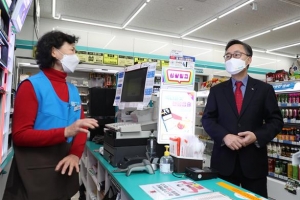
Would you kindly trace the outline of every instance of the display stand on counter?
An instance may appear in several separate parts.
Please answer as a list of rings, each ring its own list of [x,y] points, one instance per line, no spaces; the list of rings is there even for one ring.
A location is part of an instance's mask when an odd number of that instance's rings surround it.
[[[300,151],[300,81],[284,81],[280,82],[269,82],[273,87],[275,91],[279,107],[283,116],[284,126],[282,130],[268,145],[268,157],[269,167],[268,188],[269,196],[275,199],[282,199],[291,200],[299,198],[300,188],[298,187],[294,188],[290,186],[290,180],[300,184],[299,167],[300,161],[300,157],[293,158],[294,155]]]

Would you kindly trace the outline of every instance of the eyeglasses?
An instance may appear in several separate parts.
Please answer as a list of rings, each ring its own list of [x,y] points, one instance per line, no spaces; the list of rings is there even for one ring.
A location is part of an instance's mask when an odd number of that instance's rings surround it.
[[[223,56],[226,61],[232,58],[232,57],[237,59],[241,58],[242,54],[246,55],[247,56],[251,56],[247,54],[242,52],[234,52],[233,54],[229,53],[227,53]]]

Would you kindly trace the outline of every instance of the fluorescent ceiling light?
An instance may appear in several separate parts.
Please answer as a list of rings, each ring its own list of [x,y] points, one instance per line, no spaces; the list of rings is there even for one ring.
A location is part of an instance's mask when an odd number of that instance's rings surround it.
[[[152,42],[164,44],[167,42],[158,41],[154,40],[150,40],[141,38],[135,38],[136,40],[140,40],[150,42]]]
[[[280,53],[276,53],[268,51],[265,52],[269,54],[276,55],[286,57],[292,58],[296,58],[296,56],[289,55]]]
[[[208,25],[217,20],[217,18],[213,19],[209,21],[202,25],[201,25],[198,27],[182,35],[181,37],[185,37],[185,36],[190,34]]]
[[[166,34],[154,32],[152,32],[140,30],[128,28],[125,28],[125,30],[136,32],[150,34],[155,35],[168,37],[175,38],[180,38],[179,36]]]
[[[259,52],[264,53],[267,52],[265,50],[253,49],[255,48],[251,49],[255,52]]]
[[[147,0],[147,4],[148,3],[152,0]]]
[[[300,41],[299,43],[295,43],[293,44],[280,47],[268,50],[266,51],[270,51],[268,52],[273,51],[274,51],[282,49],[291,47],[300,45]]]
[[[52,17],[55,19],[59,19],[60,17],[60,15],[56,16],[56,0],[52,0]]]
[[[151,54],[163,48],[169,44],[167,43],[158,48],[148,53]]]
[[[269,31],[266,31],[253,35],[243,39],[241,39],[241,41],[245,41],[253,38],[259,36],[270,32],[272,30],[267,30]]]
[[[287,0],[279,0],[279,1],[290,4],[296,6],[300,7],[300,4],[293,1]]]
[[[286,24],[272,29],[273,31],[276,30],[289,26],[291,26],[292,25],[300,22],[300,20],[297,20]]]
[[[147,4],[146,2],[136,11],[138,12],[135,12],[129,20],[124,24],[122,28],[124,29],[139,13]]]
[[[113,36],[109,41],[103,48],[104,49],[114,40],[116,36]]]
[[[186,40],[193,41],[203,43],[216,45],[223,46],[227,46],[223,43],[213,42],[209,41],[201,40],[190,38],[181,38]]]
[[[121,27],[110,25],[96,23],[90,22],[79,20],[70,19],[65,17],[61,17],[61,20],[66,21],[72,22],[85,24],[89,25],[98,26],[112,28],[118,29],[122,29]]]
[[[254,1],[255,0],[250,0],[244,3],[239,6],[238,6],[227,12],[219,16],[219,18],[221,18],[239,9],[250,3]]]

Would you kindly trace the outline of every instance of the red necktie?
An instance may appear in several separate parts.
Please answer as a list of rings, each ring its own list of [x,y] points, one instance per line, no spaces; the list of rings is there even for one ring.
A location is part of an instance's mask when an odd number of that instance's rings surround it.
[[[241,86],[244,84],[242,82],[238,81],[234,84],[236,85],[235,94],[236,105],[237,107],[238,113],[239,115],[242,107],[243,97],[243,95],[241,90]]]

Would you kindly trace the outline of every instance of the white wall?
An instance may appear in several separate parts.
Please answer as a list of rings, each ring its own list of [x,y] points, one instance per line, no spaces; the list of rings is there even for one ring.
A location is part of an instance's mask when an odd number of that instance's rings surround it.
[[[129,52],[134,56],[139,53],[148,54],[152,54],[155,59],[155,55],[164,56],[169,56],[170,51],[174,49],[183,51],[184,55],[195,56],[198,61],[202,61],[218,63],[224,63],[223,57],[224,53],[224,47],[220,46],[201,43],[184,40],[133,32],[129,31],[114,29],[100,27],[76,23],[50,19],[41,18],[40,21],[39,36],[54,29],[61,30],[65,32],[73,34],[80,37],[78,44],[78,46],[92,47],[106,49]],[[250,68],[257,68],[277,70],[281,69],[288,70],[292,63],[293,59],[264,53],[254,52],[252,63]],[[34,34],[33,27],[33,17],[28,16],[21,32],[17,35],[17,39],[35,41],[37,40]],[[208,69],[204,69],[204,74],[209,75],[228,76],[226,71],[218,69]],[[31,50],[17,49],[16,54],[18,56],[32,56]],[[263,79],[266,77],[261,74],[250,74],[251,76],[259,79]],[[113,38],[114,38],[109,45],[106,44]]]

